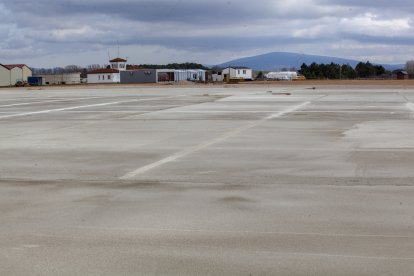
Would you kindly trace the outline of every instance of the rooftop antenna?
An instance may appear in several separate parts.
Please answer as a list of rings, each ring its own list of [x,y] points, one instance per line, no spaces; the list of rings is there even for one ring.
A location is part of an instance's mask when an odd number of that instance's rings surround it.
[[[111,60],[110,55],[109,49],[108,51],[108,60]]]
[[[118,51],[117,55],[118,53],[118,59],[120,56],[120,52],[119,45],[119,41],[117,41]]]

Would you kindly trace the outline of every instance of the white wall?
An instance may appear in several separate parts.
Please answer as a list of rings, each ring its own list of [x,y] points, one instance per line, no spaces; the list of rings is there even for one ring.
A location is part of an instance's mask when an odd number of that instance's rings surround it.
[[[9,86],[10,84],[10,70],[2,66],[0,66],[0,86]]]
[[[42,77],[43,83],[46,84],[46,83],[50,85],[57,84],[63,84],[61,83],[70,84],[79,84],[80,82],[80,73],[70,73],[66,74],[50,74],[36,75]]]
[[[233,79],[240,79],[251,80],[252,78],[252,69],[246,69],[240,68],[242,69],[235,68],[237,69],[231,68],[230,69],[230,78]],[[223,75],[225,74],[229,74],[229,68],[227,68],[223,70]]]
[[[252,79],[252,70],[250,69],[234,69],[235,73],[235,78],[246,79],[246,80],[248,79]]]
[[[17,81],[24,81],[23,76],[23,71],[22,69],[18,67],[14,67],[14,68],[10,70],[10,82],[13,87],[15,85]],[[24,80],[27,81],[27,80],[28,79]]]
[[[224,78],[223,74],[220,75],[216,74],[212,74],[212,81],[215,82],[221,82],[225,79]]]
[[[28,67],[26,65],[22,67],[23,73],[22,71],[23,75],[23,80],[27,82],[28,77],[32,76],[32,70]]]
[[[126,62],[111,62],[111,67],[112,69],[116,69],[122,71],[126,70]]]
[[[120,73],[101,73],[97,74],[87,74],[87,83],[119,83],[120,81]],[[107,77],[110,76],[110,78]]]

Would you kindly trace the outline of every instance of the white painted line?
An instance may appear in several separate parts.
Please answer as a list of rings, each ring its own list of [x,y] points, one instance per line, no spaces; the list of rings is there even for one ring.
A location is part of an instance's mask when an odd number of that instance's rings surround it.
[[[234,113],[238,114],[243,113],[250,114],[254,114],[269,113],[274,111],[262,110],[264,111],[249,111],[243,110],[237,111],[219,110],[221,111],[214,110],[192,111],[182,111],[172,110],[170,111],[162,109],[163,110],[141,110],[137,109],[137,110],[122,111],[112,110],[96,110],[78,111],[80,110],[68,111],[74,113],[148,113],[152,113],[164,111],[169,113],[169,114],[173,113],[184,114],[226,114],[226,113],[230,114]],[[344,113],[359,114],[367,114],[371,113],[376,114],[404,114],[407,112],[375,111],[352,111],[348,110],[344,111],[312,111],[308,110],[305,112],[297,112],[302,114],[321,113],[329,113],[340,114]],[[14,112],[0,112],[0,114],[3,113],[10,114]],[[136,114],[140,116],[144,114]]]
[[[112,105],[134,102],[146,101],[176,97],[182,96],[183,95],[176,96],[178,95],[174,96],[163,97],[147,98],[139,99],[120,101],[110,102],[104,103],[94,104],[79,106],[69,107],[54,109],[37,111],[22,113],[14,114],[10,115],[0,116],[0,119],[5,119],[9,118],[26,116],[44,114],[63,111],[79,109],[91,107],[96,107]]]
[[[277,118],[283,116],[287,114],[303,108],[311,103],[312,102],[308,101],[301,104],[287,109],[271,115],[263,119],[266,120]]]
[[[220,136],[210,141],[205,142],[183,150],[172,155],[155,162],[139,168],[124,175],[119,179],[126,180],[131,179],[137,176],[155,168],[165,164],[169,163],[186,156],[218,143],[223,141],[236,135],[244,131],[252,128],[268,120],[280,117],[300,109],[311,103],[310,101],[298,105],[276,113],[266,117],[260,120],[252,122],[248,124],[235,129]]]
[[[4,105],[0,105],[0,107],[8,107],[21,106],[28,105],[39,104],[55,102],[59,102],[72,101],[78,100],[95,99],[101,99],[112,98],[110,97],[85,97],[81,98],[73,98],[63,99],[53,100],[41,101],[29,102],[10,104]]]
[[[106,227],[84,226],[77,226],[74,228],[78,229],[111,231],[117,232],[126,231],[149,232],[186,232],[220,234],[245,234],[278,235],[306,236],[334,237],[357,238],[370,238],[393,239],[414,239],[413,235],[384,234],[357,234],[335,233],[328,233],[306,232],[290,232],[268,231],[237,230],[221,230],[201,229],[159,228],[145,228],[123,227]]]
[[[317,98],[325,96],[324,94],[316,94],[312,95],[296,95],[298,96],[290,95],[258,95],[248,96],[238,95],[234,95],[217,100],[217,102],[257,102],[257,100],[260,102],[270,102],[284,100],[291,101],[296,100],[294,101],[309,99],[311,96],[311,99]]]

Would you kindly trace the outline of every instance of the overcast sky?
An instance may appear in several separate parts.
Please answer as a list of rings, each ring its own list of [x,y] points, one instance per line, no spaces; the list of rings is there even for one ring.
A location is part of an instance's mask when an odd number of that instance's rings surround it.
[[[255,0],[178,0],[0,0],[0,63],[25,63],[33,67],[46,67],[63,66],[73,64],[82,65],[107,63],[108,51],[111,58],[117,56],[117,45],[119,44],[121,57],[128,57],[129,63],[135,64],[146,63],[162,63],[191,61],[207,64],[216,64],[236,58],[276,51],[283,51],[341,57],[381,63],[401,63],[414,58],[414,0],[401,0],[396,2],[387,0]]]

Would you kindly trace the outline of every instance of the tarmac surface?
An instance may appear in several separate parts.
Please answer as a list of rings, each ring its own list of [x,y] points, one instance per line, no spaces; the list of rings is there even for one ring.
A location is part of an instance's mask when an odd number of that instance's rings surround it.
[[[243,87],[185,86],[29,90],[25,89],[1,89],[0,95],[0,275],[408,275],[414,274],[414,87],[312,87],[300,86],[291,87],[260,85]]]

